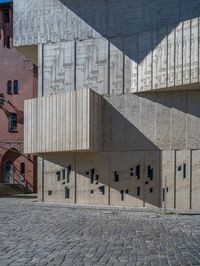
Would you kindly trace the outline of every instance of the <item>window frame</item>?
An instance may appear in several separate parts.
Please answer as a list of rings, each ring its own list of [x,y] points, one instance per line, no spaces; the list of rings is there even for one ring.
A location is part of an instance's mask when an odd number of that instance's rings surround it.
[[[11,132],[17,132],[17,114],[15,113],[11,113],[8,118],[8,128],[9,132],[13,133]]]

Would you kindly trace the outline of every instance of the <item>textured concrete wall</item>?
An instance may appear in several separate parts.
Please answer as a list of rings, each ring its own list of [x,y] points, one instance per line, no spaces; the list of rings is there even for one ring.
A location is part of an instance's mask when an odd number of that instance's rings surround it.
[[[88,203],[139,206],[162,206],[162,190],[167,184],[167,206],[173,208],[200,208],[198,195],[200,191],[198,172],[200,142],[199,83],[200,64],[199,60],[200,46],[199,41],[200,25],[199,21],[200,13],[199,0],[182,1],[178,0],[123,0],[88,0],[84,1],[74,0],[33,0],[15,0],[14,29],[15,29],[14,40],[16,46],[33,45],[39,44],[39,96],[45,96],[71,90],[91,89],[102,95],[101,107],[99,111],[102,125],[99,151],[94,153],[71,153],[41,154],[40,164],[39,198],[48,201]],[[58,173],[71,166],[70,177],[63,176],[58,182]],[[140,178],[136,174],[136,167],[140,165]],[[66,191],[70,193],[66,198]]]
[[[89,153],[71,153],[45,154],[43,157],[45,161],[44,173],[47,178],[44,179],[44,196],[46,201],[53,201],[73,203],[82,203],[110,205],[126,205],[140,207],[147,206],[156,207],[160,207],[160,185],[159,170],[160,155],[159,151],[149,151],[145,152],[139,151],[131,151],[127,152],[111,152]],[[60,170],[61,174],[64,168],[65,169],[70,165],[71,169],[70,176],[68,182],[64,179],[57,180],[56,172]],[[148,175],[148,166],[155,170],[154,171],[152,181]],[[70,196],[67,200],[65,197],[65,190],[66,186],[70,191]],[[140,168],[140,175],[137,176],[136,168],[139,164]],[[48,195],[48,191],[52,191],[52,195]],[[137,192],[138,187],[140,191],[139,196]],[[118,180],[116,180],[116,175],[118,176]]]
[[[110,93],[137,92],[159,89],[175,89],[174,86],[182,86],[178,89],[188,88],[187,84],[193,84],[194,89],[199,81],[199,26],[200,9],[197,0],[183,1],[176,0],[170,1],[127,0],[123,1],[115,0],[94,1],[48,0],[14,0],[15,11],[14,16],[14,42],[16,46],[32,45],[44,43],[44,62],[46,86],[50,91],[71,89],[75,87],[80,88],[89,87],[97,91],[101,94]]]
[[[24,147],[24,152],[28,154],[52,152],[88,150],[86,151],[97,151],[100,149],[101,133],[101,124],[100,117],[101,105],[100,96],[93,91],[87,89],[83,90],[73,91],[72,90],[66,93],[54,94],[48,97],[42,97],[25,101],[24,110],[25,108]]]

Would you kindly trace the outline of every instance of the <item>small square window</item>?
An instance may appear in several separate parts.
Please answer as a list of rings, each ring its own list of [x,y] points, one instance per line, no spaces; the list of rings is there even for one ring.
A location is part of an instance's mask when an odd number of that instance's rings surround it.
[[[94,194],[94,190],[90,190],[90,193],[93,194]]]

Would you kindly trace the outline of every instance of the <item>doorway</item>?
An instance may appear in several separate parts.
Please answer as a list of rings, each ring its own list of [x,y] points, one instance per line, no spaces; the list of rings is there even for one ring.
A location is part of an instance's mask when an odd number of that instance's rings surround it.
[[[7,162],[6,160],[3,164],[3,182],[6,184],[13,184],[14,182],[14,166],[12,161],[8,160]]]

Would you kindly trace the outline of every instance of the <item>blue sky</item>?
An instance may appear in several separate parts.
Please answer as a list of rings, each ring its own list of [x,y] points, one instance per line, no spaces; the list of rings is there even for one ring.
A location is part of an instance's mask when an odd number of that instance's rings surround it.
[[[13,2],[12,0],[0,0],[0,3],[4,3]]]

